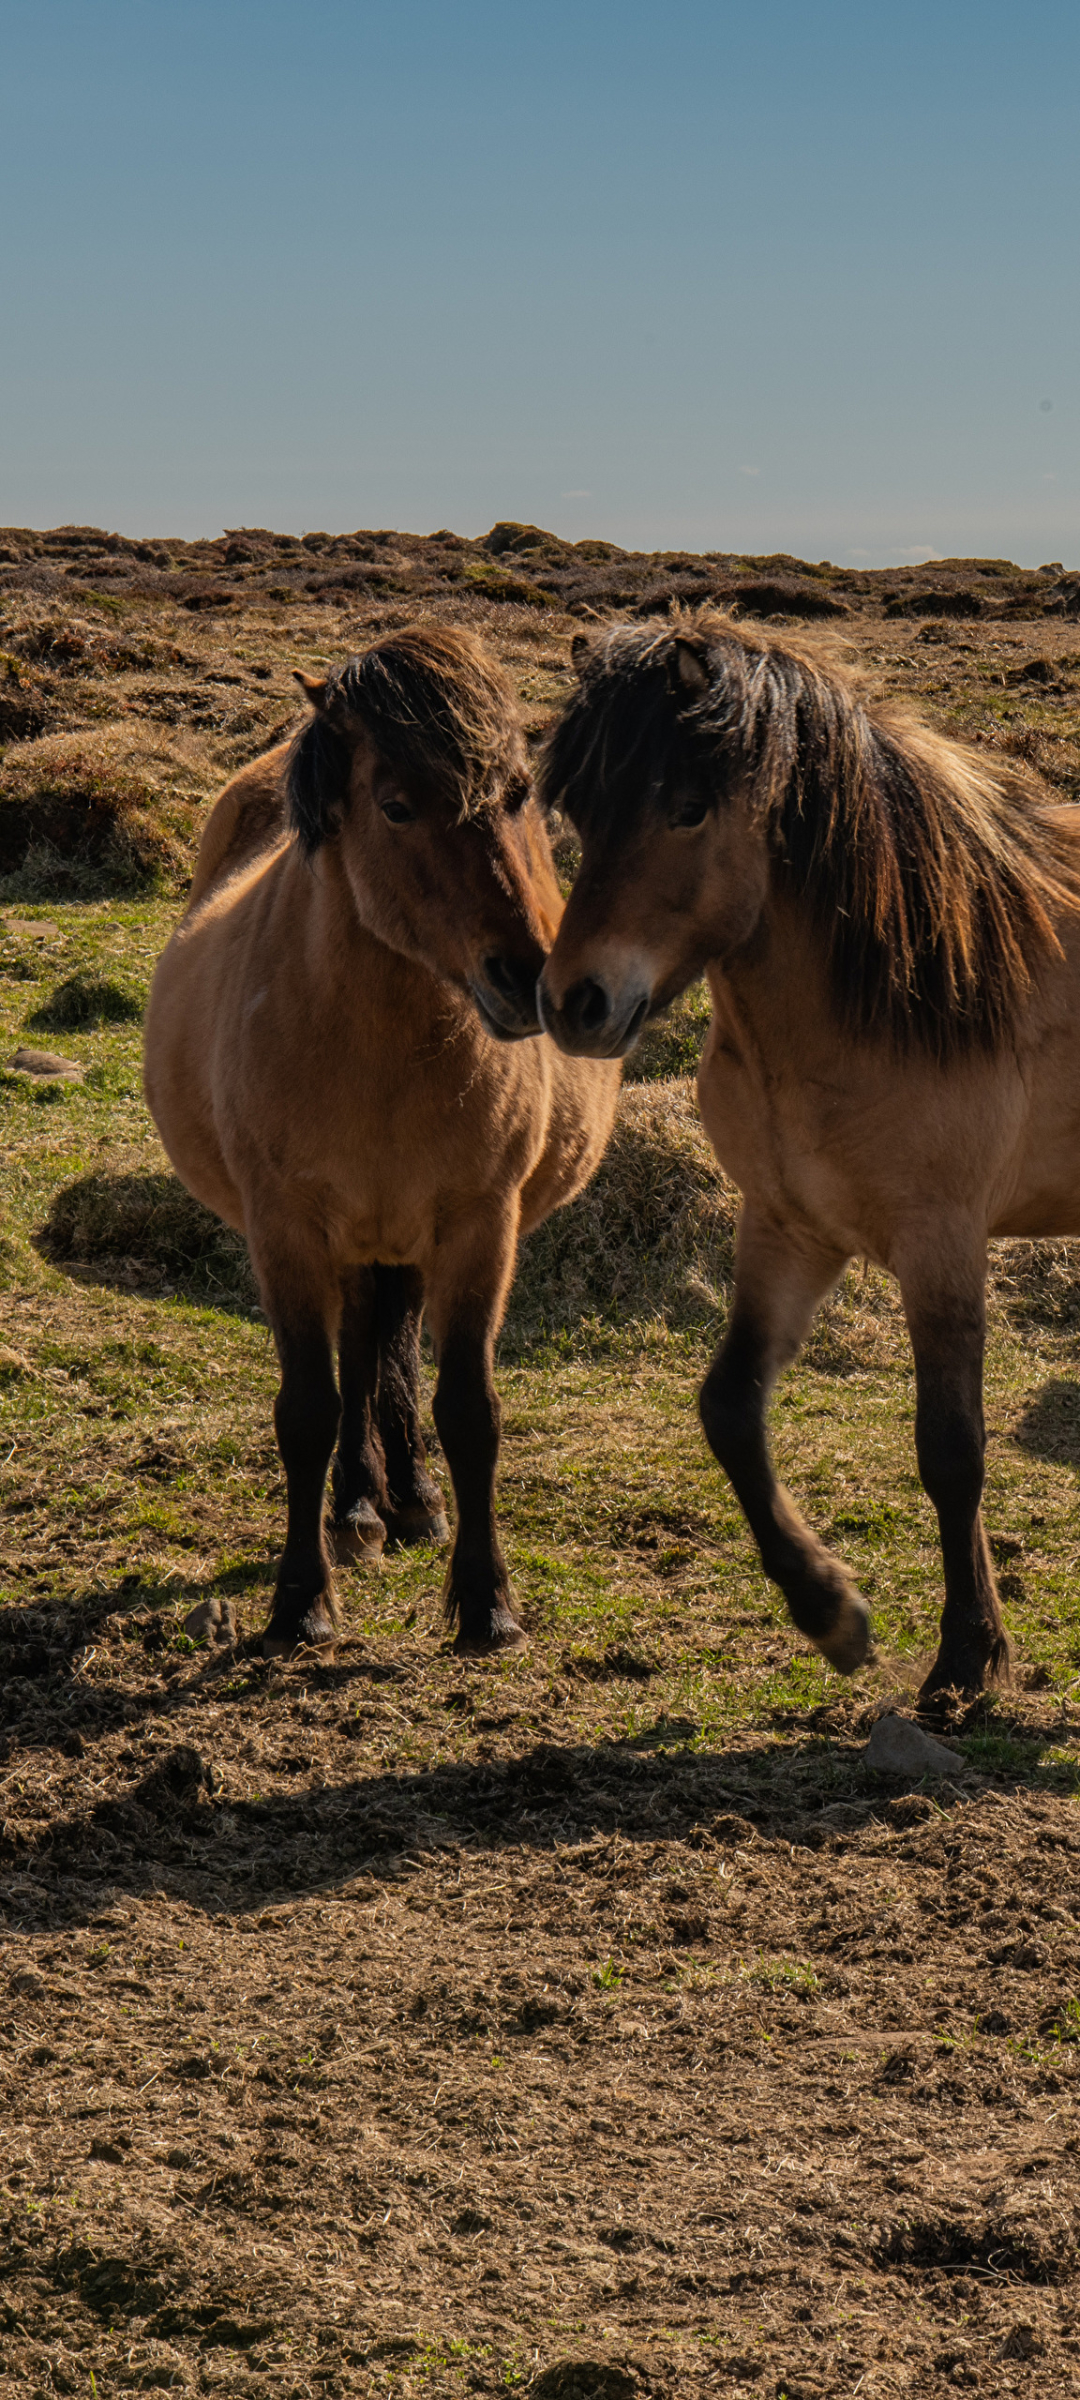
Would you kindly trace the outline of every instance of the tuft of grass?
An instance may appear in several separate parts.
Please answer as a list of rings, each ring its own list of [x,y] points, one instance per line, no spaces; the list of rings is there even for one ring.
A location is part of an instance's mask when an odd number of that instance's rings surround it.
[[[814,1997],[820,1988],[817,1976],[808,1961],[782,1957],[772,1958],[761,1954],[752,1966],[746,1971],[747,1979],[772,1993],[788,1991],[806,1998]]]
[[[42,1251],[52,1259],[119,1263],[132,1259],[214,1299],[217,1305],[250,1309],[258,1300],[245,1242],[191,1196],[172,1172],[121,1168],[90,1173],[57,1192],[40,1236]]]
[[[32,1013],[26,1021],[29,1028],[42,1031],[63,1031],[107,1023],[141,1023],[146,1001],[127,986],[107,978],[80,971],[57,986],[47,1002]]]
[[[105,723],[11,745],[0,763],[0,897],[18,900],[90,897],[157,888],[178,888],[186,878],[212,782],[190,736]]]

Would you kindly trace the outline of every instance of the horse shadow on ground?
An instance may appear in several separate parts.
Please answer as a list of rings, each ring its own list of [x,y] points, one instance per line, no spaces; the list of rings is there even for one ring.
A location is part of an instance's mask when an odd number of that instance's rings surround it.
[[[82,1792],[46,1823],[9,1820],[0,1831],[0,1903],[19,1916],[88,1923],[102,1907],[102,1888],[135,1896],[165,1887],[206,1912],[243,1922],[278,1899],[341,1892],[358,1878],[395,1879],[439,1858],[510,1850],[553,1851],[606,1836],[723,1850],[770,1838],[815,1852],[888,1828],[898,1832],[965,1807],[986,1788],[957,1763],[957,1777],[930,1789],[884,1781],[866,1769],[859,1744],[812,1717],[781,1748],[767,1730],[738,1747],[704,1748],[692,1721],[660,1712],[628,1738],[532,1741],[511,1753],[370,1773],[341,1771],[340,1737],[361,1738],[379,1686],[415,1683],[415,1664],[377,1658],[345,1641],[334,1658],[303,1664],[303,1683],[312,1700],[339,1701],[334,1780],[281,1788],[282,1778],[306,1776],[313,1765],[295,1723],[265,1712],[296,1671],[265,1662],[253,1646],[174,1659],[174,1679],[148,1691],[117,1685],[88,1687],[79,1671],[95,1635],[116,1612],[116,1590],[90,1596],[80,1612],[11,1609],[0,1614],[0,1663],[8,1667],[8,1754],[51,1749],[88,1762]],[[213,1755],[234,1756],[236,1732],[259,1725],[268,1793],[233,1797]],[[1063,1791],[1061,1763],[1043,1773],[1028,1730],[1027,1754],[993,1775],[996,1789]],[[155,1739],[109,1759],[105,1790],[94,1738],[142,1730]],[[515,1721],[513,1709],[488,1721],[505,1734]],[[128,1630],[137,1640],[146,1623],[141,1616]]]
[[[1021,1448],[1043,1459],[1080,1470],[1080,1383],[1066,1378],[1054,1378],[1047,1382],[1029,1403],[1011,1430],[1011,1438]]]
[[[368,1775],[269,1798],[230,1799],[204,1749],[185,1742],[162,1748],[156,1763],[125,1790],[70,1811],[0,1855],[0,1894],[9,1909],[27,1883],[38,1908],[47,1900],[70,1921],[88,1921],[100,1906],[100,1885],[134,1896],[165,1887],[209,1913],[243,1921],[280,1899],[342,1892],[358,1879],[395,1879],[439,1858],[504,1851],[554,1852],[604,1836],[733,1851],[767,1834],[814,1851],[865,1826],[872,1815],[910,1824],[958,1802],[961,1786],[926,1795],[867,1790],[869,1778],[841,1772],[831,1788],[798,1794],[798,1767],[815,1764],[810,1747],[786,1756],[781,1777],[763,1742],[760,1749],[710,1752],[627,1743],[541,1743],[508,1757]],[[651,1731],[655,1740],[678,1740],[676,1725],[662,1721]]]

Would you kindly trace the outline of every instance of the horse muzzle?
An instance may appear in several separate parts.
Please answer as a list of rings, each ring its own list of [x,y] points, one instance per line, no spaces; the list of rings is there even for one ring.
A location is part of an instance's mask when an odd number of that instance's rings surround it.
[[[541,1025],[566,1054],[611,1059],[627,1055],[635,1045],[650,1012],[651,992],[633,980],[616,993],[599,977],[582,977],[567,989],[560,1005],[556,1005],[542,975],[537,987],[537,1003]]]
[[[469,989],[485,1029],[496,1039],[510,1041],[536,1036],[541,1030],[537,1006],[535,966],[527,966],[504,955],[490,955],[482,961],[479,972],[470,979]]]

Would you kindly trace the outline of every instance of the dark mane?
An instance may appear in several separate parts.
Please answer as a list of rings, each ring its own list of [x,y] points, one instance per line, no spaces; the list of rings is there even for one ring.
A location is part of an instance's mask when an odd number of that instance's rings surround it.
[[[941,736],[899,706],[864,702],[852,677],[812,648],[753,630],[707,608],[660,624],[616,625],[590,645],[579,690],[549,739],[542,766],[542,797],[565,811],[583,834],[630,830],[677,789],[695,786],[719,804],[742,797],[764,820],[773,861],[773,887],[804,900],[828,952],[838,1013],[851,1032],[890,1035],[901,1047],[916,1043],[940,1057],[978,1045],[997,1050],[1005,1041],[1041,967],[1060,953],[1054,917],[1080,907],[1080,868],[1045,790],[1031,773]],[[700,663],[700,691],[688,690],[679,668],[688,650]]]
[[[528,761],[514,693],[498,664],[474,635],[462,629],[421,624],[388,633],[329,678],[320,709],[294,741],[288,774],[290,820],[309,852],[334,831],[345,801],[350,763],[349,735],[362,726],[403,787],[439,792],[461,817],[472,816],[529,790]]]

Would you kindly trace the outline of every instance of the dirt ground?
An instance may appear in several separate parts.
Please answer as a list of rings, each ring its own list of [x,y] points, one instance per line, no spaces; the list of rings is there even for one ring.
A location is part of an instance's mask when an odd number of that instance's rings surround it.
[[[914,693],[942,725],[1034,758],[1062,797],[1080,796],[1078,578],[962,561],[859,578],[786,561],[642,561],[505,527],[485,545],[357,535],[349,554],[246,534],[225,545],[124,544],[88,529],[0,537],[0,1005],[4,1051],[47,1037],[84,1075],[47,1095],[14,1068],[0,1074],[4,1158],[0,1381],[0,2395],[169,2390],[250,2395],[535,2393],[542,2400],[673,2400],[686,2391],[779,2400],[870,2400],[945,2392],[1080,2394],[1080,1509],[1080,1277],[1064,1244],[1002,1257],[991,1347],[989,1517],[1018,1661],[1014,1690],[952,1724],[956,1772],[925,1786],[876,1778],[862,1756],[877,1709],[910,1707],[941,1599],[934,1529],[913,1468],[909,1361],[894,1310],[853,1281],[780,1396],[775,1437],[786,1480],[868,1589],[883,1644],[878,1669],[846,1688],[793,1635],[697,1434],[692,1397],[725,1308],[723,1227],[677,1323],[655,1300],[598,1297],[604,1218],[594,1200],[581,1321],[521,1322],[499,1365],[506,1414],[500,1512],[532,1643],[525,1658],[484,1667],[452,1658],[438,1628],[439,1558],[418,1551],[342,1579],[344,1631],[334,1659],[266,1665],[258,1648],[282,1521],[267,1335],[242,1288],[196,1283],[142,1252],[59,1255],[40,1240],[59,1198],[160,1166],[139,1094],[139,1011],[200,813],[221,776],[290,722],[289,667],[314,668],[406,613],[461,613],[490,632],[538,726],[566,686],[569,636],[590,612],[739,586],[750,608],[831,598],[840,636],[888,688]],[[684,1072],[701,1027],[691,1011],[649,1072]],[[92,847],[109,808],[161,854]],[[193,1604],[224,1609],[224,1639],[184,1631]]]
[[[647,1690],[648,1667],[627,1651],[475,1671],[415,1635],[345,1640],[333,1664],[268,1667],[252,1656],[173,1655],[156,1616],[103,1598],[97,1618],[8,1617],[9,1853],[3,1880],[2,2391],[435,2392],[879,2394],[953,2388],[1062,2394],[1080,2388],[1076,2284],[1080,2130],[1076,2070],[1080,1976],[1076,1800],[1014,1789],[966,1769],[932,1794],[885,1791],[860,1765],[866,1701],[842,1697],[798,1730],[693,1750],[676,1719],[612,1738],[604,1702]]]

